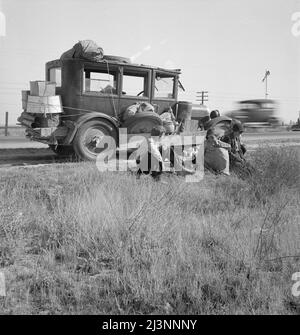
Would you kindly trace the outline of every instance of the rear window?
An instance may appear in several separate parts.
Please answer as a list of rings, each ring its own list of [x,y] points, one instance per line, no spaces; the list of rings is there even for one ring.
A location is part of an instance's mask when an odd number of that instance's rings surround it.
[[[61,69],[60,67],[56,67],[54,68],[50,68],[49,71],[49,80],[53,82],[55,82],[57,87],[61,87]]]
[[[105,70],[96,70],[98,71],[86,69],[84,71],[84,77],[83,88],[84,92],[91,92],[99,94],[117,94],[117,72],[115,71],[110,70],[109,73]]]

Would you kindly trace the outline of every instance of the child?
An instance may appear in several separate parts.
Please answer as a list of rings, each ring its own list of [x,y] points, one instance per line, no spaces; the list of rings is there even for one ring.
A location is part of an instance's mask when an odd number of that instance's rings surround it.
[[[155,180],[159,180],[162,173],[164,169],[164,164],[161,153],[161,140],[165,134],[165,128],[162,126],[154,126],[151,131],[151,137],[143,142],[142,143],[137,152],[137,157],[136,161],[138,168],[137,175],[145,174],[150,174]]]
[[[183,159],[176,153],[173,146],[162,145],[162,140],[165,134],[165,128],[162,126],[157,126],[151,129],[151,137],[143,142],[139,148],[137,152],[137,157],[136,162],[138,166],[137,174],[140,176],[142,174],[150,174],[156,181],[160,180],[162,173],[167,171],[175,173],[179,175],[184,175],[193,174],[196,172],[193,170],[187,169],[184,165]],[[167,158],[170,162],[170,166],[172,169],[166,167],[164,162],[163,157]]]

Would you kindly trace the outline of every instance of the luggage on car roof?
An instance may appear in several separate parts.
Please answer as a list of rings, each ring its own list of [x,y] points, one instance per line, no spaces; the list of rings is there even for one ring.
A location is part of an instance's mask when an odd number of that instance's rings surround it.
[[[68,50],[61,55],[60,59],[62,60],[68,58],[80,58],[89,60],[94,61],[99,61],[103,60],[103,49],[97,45],[94,41],[90,40],[84,40],[77,42],[73,47],[73,48]]]

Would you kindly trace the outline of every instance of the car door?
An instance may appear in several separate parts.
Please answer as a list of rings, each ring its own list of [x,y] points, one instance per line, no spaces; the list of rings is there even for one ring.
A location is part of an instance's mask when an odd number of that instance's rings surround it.
[[[88,63],[84,64],[82,88],[81,105],[83,109],[101,112],[116,118],[119,113],[119,103],[120,77],[119,68],[117,65],[97,64]]]
[[[159,70],[153,70],[152,87],[152,99],[151,101],[152,105],[157,106],[157,110],[158,114],[161,114],[171,106],[175,105],[177,94],[177,87],[178,77],[176,74],[165,71]]]
[[[151,92],[150,88],[151,84],[150,79],[150,69],[144,68],[139,68],[132,66],[121,66],[121,86],[119,98],[119,111],[121,116],[128,107],[138,102],[150,102],[150,96]]]

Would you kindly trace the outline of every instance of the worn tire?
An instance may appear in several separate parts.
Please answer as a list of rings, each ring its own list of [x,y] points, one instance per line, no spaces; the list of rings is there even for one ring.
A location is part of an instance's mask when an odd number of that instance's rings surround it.
[[[108,121],[103,119],[101,120],[98,119],[87,122],[80,126],[77,132],[73,141],[73,147],[77,157],[82,160],[92,161],[96,161],[97,155],[103,151],[107,147],[106,145],[104,149],[99,147],[99,148],[96,147],[93,138],[99,139],[100,136],[110,136],[111,140],[114,141],[114,145],[116,148],[117,138],[117,129]],[[110,158],[115,152],[115,151],[111,153]],[[101,138],[99,142],[101,144]]]

